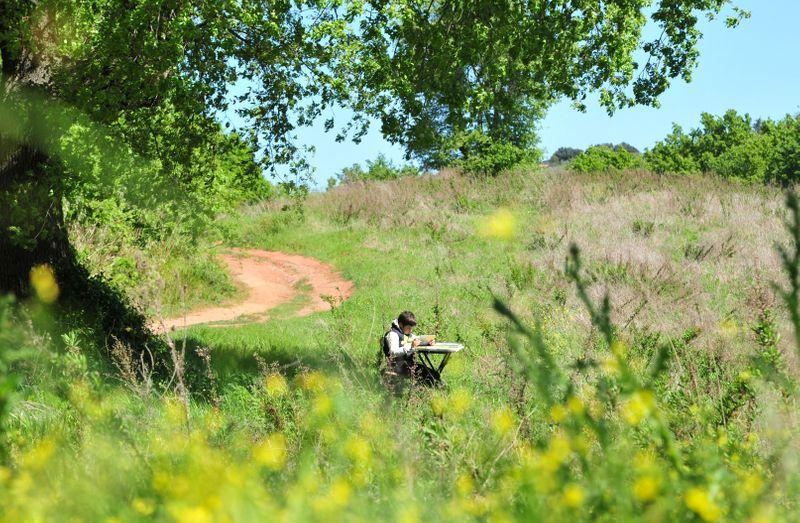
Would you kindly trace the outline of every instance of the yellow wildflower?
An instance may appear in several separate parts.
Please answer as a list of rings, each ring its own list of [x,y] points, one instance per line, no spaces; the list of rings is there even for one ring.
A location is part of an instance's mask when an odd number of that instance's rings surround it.
[[[764,505],[756,509],[749,521],[751,523],[771,523],[776,520],[773,507]]]
[[[280,470],[285,464],[287,455],[286,442],[285,436],[281,433],[275,433],[266,438],[262,443],[253,450],[253,458],[259,463],[274,470]]]
[[[726,432],[724,429],[720,429],[719,432],[717,440],[717,445],[722,448],[726,447],[728,443],[728,437]]]
[[[132,502],[132,506],[136,512],[144,516],[150,516],[155,510],[155,505],[153,501],[148,499],[136,498]]]
[[[759,495],[764,487],[764,481],[758,472],[749,472],[744,477],[742,484],[742,491],[749,497],[755,497]]]
[[[571,452],[571,446],[568,437],[562,433],[558,433],[553,436],[550,442],[548,449],[542,456],[541,463],[544,470],[548,472],[555,472],[567,459]]]
[[[436,394],[431,400],[431,407],[433,412],[438,416],[442,416],[445,410],[447,402],[442,396]]]
[[[516,422],[513,412],[507,407],[503,407],[494,412],[492,419],[492,425],[496,433],[502,436],[506,436],[514,429]]]
[[[326,394],[321,394],[315,398],[313,408],[314,412],[319,416],[327,416],[331,412],[333,407],[333,403],[330,397]]]
[[[601,367],[604,372],[609,375],[615,375],[619,373],[620,367],[619,363],[615,357],[611,356],[604,358],[601,362]]]
[[[180,523],[204,523],[213,521],[213,516],[209,510],[202,506],[195,506],[191,507],[187,506],[178,506],[176,507],[171,507],[170,512],[175,520]]]
[[[642,501],[650,501],[654,499],[658,493],[660,487],[659,482],[654,476],[646,475],[637,479],[633,486],[633,492],[636,497],[637,498]]]
[[[330,499],[333,505],[339,507],[346,505],[350,498],[352,489],[347,480],[340,478],[335,481],[331,486],[329,494]]]
[[[567,407],[575,416],[579,416],[583,414],[584,410],[584,405],[580,398],[576,396],[570,396],[567,401]]]
[[[325,378],[323,374],[317,371],[312,371],[304,373],[300,376],[300,382],[302,387],[307,390],[311,391],[315,391],[319,392],[324,388],[325,382]]]
[[[55,302],[59,295],[60,291],[56,280],[54,271],[50,265],[46,264],[42,264],[33,267],[30,272],[30,282],[38,299],[45,303],[49,304]]]
[[[550,419],[555,423],[560,423],[566,418],[568,413],[566,408],[563,405],[557,404],[550,408]]]
[[[400,513],[399,518],[398,517],[400,523],[416,523],[420,521],[419,511],[416,506],[405,506]]]
[[[268,395],[275,398],[284,396],[288,391],[288,386],[285,378],[279,373],[272,373],[266,378],[265,385]]]
[[[372,457],[370,444],[366,439],[359,437],[353,437],[348,440],[345,446],[346,454],[353,460],[356,465],[365,467],[371,464]]]
[[[643,421],[652,412],[655,407],[655,398],[653,392],[648,390],[640,390],[633,393],[623,407],[623,417],[630,425],[637,425]]]
[[[468,391],[462,388],[457,388],[450,396],[450,409],[457,417],[463,414],[468,410],[472,403],[472,399]]]
[[[699,487],[693,487],[687,491],[684,499],[686,506],[698,515],[705,521],[717,521],[722,515],[722,510],[711,498],[707,490]]]
[[[484,237],[505,240],[509,240],[513,239],[516,233],[516,218],[510,210],[503,208],[484,218],[480,223],[478,229],[479,234]]]
[[[625,357],[627,355],[628,349],[627,345],[623,341],[619,340],[615,340],[612,342],[611,349],[612,353],[619,358]]]
[[[577,508],[582,504],[585,496],[583,489],[578,485],[574,483],[569,483],[565,488],[563,494],[563,501],[565,505],[571,508]]]
[[[470,475],[466,474],[461,474],[456,481],[456,489],[459,495],[465,496],[473,491],[474,485],[473,479]]]
[[[55,443],[50,439],[44,439],[28,452],[24,457],[24,464],[31,469],[34,470],[42,469],[47,463],[53,455],[55,451]]]

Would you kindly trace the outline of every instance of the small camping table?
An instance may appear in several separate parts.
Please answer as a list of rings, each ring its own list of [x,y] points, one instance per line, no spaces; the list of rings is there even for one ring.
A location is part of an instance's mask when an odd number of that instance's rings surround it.
[[[414,352],[420,355],[420,359],[424,365],[440,374],[448,362],[451,355],[464,349],[464,345],[458,343],[444,342],[435,342],[435,345],[421,345],[415,348]],[[443,355],[438,367],[434,365],[429,357],[435,354]]]

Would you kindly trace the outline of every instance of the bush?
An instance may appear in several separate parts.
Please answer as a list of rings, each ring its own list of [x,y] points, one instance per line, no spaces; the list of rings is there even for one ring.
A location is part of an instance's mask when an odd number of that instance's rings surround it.
[[[405,177],[418,175],[419,171],[414,167],[410,165],[396,166],[381,153],[375,160],[368,160],[366,163],[366,170],[357,163],[350,167],[344,168],[341,172],[337,174],[338,181],[342,185],[359,181],[382,181],[393,180]],[[328,182],[328,190],[336,185],[336,180],[332,178]]]
[[[561,163],[568,162],[576,157],[582,153],[583,151],[580,149],[568,147],[561,147],[556,150],[550,158],[548,163]]]
[[[615,149],[604,145],[591,147],[581,154],[576,157],[569,165],[573,170],[584,173],[599,172],[613,172],[628,169],[641,168],[643,164],[641,157],[633,154],[623,147],[618,147]]]
[[[464,136],[459,142],[460,158],[454,162],[455,166],[470,174],[495,176],[516,166],[524,163],[538,161],[541,155],[540,151],[530,148],[525,148],[506,141],[496,140],[477,130]]]
[[[762,124],[761,131],[769,137],[770,147],[770,152],[765,176],[768,181],[773,181],[785,184],[797,182],[800,178],[800,114],[793,116],[789,116],[778,122],[767,121]]]
[[[800,179],[800,116],[788,116],[781,121],[764,120],[752,121],[749,115],[740,115],[731,109],[719,118],[704,112],[701,118],[701,127],[686,133],[677,124],[665,140],[656,144],[651,151],[644,153],[647,167],[659,173],[682,173],[714,172],[721,176],[749,181],[770,181],[785,184],[793,183]]]

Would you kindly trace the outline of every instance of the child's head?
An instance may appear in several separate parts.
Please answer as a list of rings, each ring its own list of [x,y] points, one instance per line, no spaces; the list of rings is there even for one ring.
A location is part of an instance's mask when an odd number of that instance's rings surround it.
[[[405,335],[411,334],[413,327],[417,325],[415,316],[412,312],[408,311],[403,311],[399,316],[397,322]]]

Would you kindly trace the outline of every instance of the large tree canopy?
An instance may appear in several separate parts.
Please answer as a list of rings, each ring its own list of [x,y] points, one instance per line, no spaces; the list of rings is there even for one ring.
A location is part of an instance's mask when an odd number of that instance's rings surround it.
[[[213,163],[206,154],[220,139],[215,114],[236,103],[263,152],[263,167],[287,164],[302,168],[303,158],[294,138],[298,128],[324,116],[327,129],[336,127],[330,109],[339,105],[353,110],[353,118],[337,123],[340,136],[361,137],[371,118],[379,118],[384,135],[428,166],[439,166],[471,152],[467,140],[496,141],[525,149],[535,141],[535,121],[555,99],[566,97],[580,104],[593,92],[609,110],[636,103],[653,104],[674,77],[688,78],[697,61],[700,18],[717,16],[730,0],[451,0],[6,0],[0,4],[0,97],[6,106],[16,106],[26,131],[12,136],[0,125],[0,204],[5,211],[0,224],[0,249],[4,258],[16,260],[0,269],[0,290],[24,291],[28,270],[33,263],[62,261],[70,250],[63,229],[62,203],[90,176],[123,177],[148,188],[214,185],[197,180],[218,170],[196,167],[197,161]],[[81,151],[94,143],[92,125],[100,125],[112,140],[152,163],[152,169],[137,171],[110,166],[113,162],[63,162],[57,151]],[[30,102],[40,96],[80,112],[67,136],[47,137],[49,114]],[[643,37],[648,18],[657,29],[654,38]]]
[[[361,104],[381,120],[385,137],[404,146],[409,154],[434,167],[450,162],[469,133],[477,133],[525,147],[534,140],[535,123],[550,103],[566,96],[582,108],[588,94],[595,92],[608,111],[636,104],[654,104],[673,78],[689,79],[698,57],[697,44],[701,34],[697,23],[704,17],[715,18],[729,0],[626,0],[608,1],[586,0],[372,0],[361,21],[362,59],[358,61]],[[734,26],[745,13],[733,7],[727,21]],[[645,26],[657,35],[650,40],[644,35]]]

